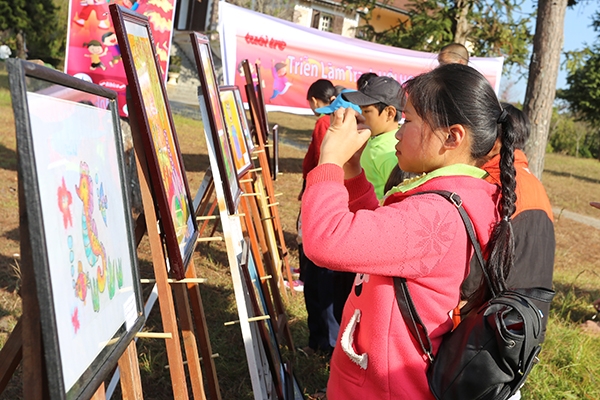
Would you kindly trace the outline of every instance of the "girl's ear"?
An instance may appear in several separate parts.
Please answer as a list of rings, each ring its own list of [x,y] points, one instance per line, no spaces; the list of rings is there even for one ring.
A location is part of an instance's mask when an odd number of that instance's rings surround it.
[[[449,127],[446,132],[447,134],[446,140],[444,142],[444,146],[448,149],[453,149],[459,147],[463,142],[466,139],[467,133],[463,125],[459,124],[454,124]]]

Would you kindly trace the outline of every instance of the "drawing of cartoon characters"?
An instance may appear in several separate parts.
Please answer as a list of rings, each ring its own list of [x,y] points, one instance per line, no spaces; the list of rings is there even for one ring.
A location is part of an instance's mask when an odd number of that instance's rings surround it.
[[[273,78],[273,93],[269,100],[275,99],[279,95],[284,95],[292,84],[292,83],[288,81],[287,74],[287,64],[284,62],[280,62],[276,63],[272,59],[272,68],[271,70]]]
[[[110,54],[112,59],[109,62],[109,66],[114,67],[122,58],[116,35],[114,32],[108,32],[102,35],[102,43]]]
[[[80,4],[83,6],[82,10],[77,14],[74,20],[75,23],[83,27],[93,11],[96,13],[96,18],[100,21],[98,25],[100,29],[110,29],[109,17],[109,13],[107,3],[105,0],[82,0]]]
[[[100,42],[96,40],[92,40],[89,42],[85,42],[82,46],[87,47],[89,54],[84,54],[85,57],[91,58],[90,70],[94,70],[99,67],[106,71],[106,66],[102,63],[101,58],[108,52],[108,48],[104,48]]]

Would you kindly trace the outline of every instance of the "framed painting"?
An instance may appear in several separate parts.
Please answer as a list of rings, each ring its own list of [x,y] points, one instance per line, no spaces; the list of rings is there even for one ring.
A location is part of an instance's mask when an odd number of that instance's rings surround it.
[[[265,319],[257,322],[260,334],[268,361],[274,380],[274,384],[279,398],[286,400],[300,400],[304,398],[302,391],[298,382],[291,370],[291,365],[283,360],[273,326],[270,319]],[[240,266],[242,270],[243,279],[250,299],[251,307],[249,314],[250,317],[255,317],[268,315],[268,309],[265,295],[249,244],[249,238],[244,238],[242,245],[242,249]]]
[[[142,299],[128,190],[124,167],[123,150],[116,92],[45,67],[17,59],[7,61],[12,102],[15,115],[19,174],[25,202],[19,205],[26,212],[35,280],[39,304],[49,395],[53,399],[89,399],[109,373],[144,322]]]
[[[241,92],[237,86],[234,86],[233,92],[236,100],[236,104],[238,112],[241,118],[242,125],[242,129],[244,133],[248,147],[249,152],[253,152],[256,147],[252,137],[251,131],[248,122],[246,111],[244,107],[243,101],[242,99]]]
[[[246,117],[245,114],[240,114],[235,96],[235,89],[239,94],[239,89],[235,86],[220,86],[220,95],[230,146],[231,147],[238,178],[241,178],[253,165],[247,143],[247,137],[243,129],[242,119]]]
[[[121,52],[132,98],[131,113],[135,115],[147,160],[154,198],[156,203],[168,255],[171,272],[176,279],[183,279],[188,264],[194,250],[198,233],[193,206],[180,149],[161,73],[149,23],[146,17],[112,3],[109,7]]]
[[[233,152],[226,132],[223,112],[209,42],[207,37],[196,32],[191,32],[190,36],[201,86],[199,90],[200,106],[205,106],[208,121],[204,121],[204,128],[210,130],[209,135],[211,136],[221,178],[223,182],[225,198],[229,214],[235,214],[242,190],[239,184]]]
[[[242,278],[245,285],[245,289],[250,299],[250,308],[248,314],[249,317],[269,316],[266,300],[250,247],[248,238],[244,238],[242,245],[242,249],[240,267],[242,270]],[[261,338],[273,379],[278,398],[284,399],[286,391],[286,374],[285,365],[282,359],[274,329],[270,319],[256,321]]]

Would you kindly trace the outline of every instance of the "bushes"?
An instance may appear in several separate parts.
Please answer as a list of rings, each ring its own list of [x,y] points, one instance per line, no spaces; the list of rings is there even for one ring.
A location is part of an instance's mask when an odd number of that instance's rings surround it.
[[[576,121],[569,113],[560,113],[555,109],[552,117],[547,147],[547,152],[553,152],[576,157],[589,158],[599,158],[600,152],[600,130],[582,121]]]

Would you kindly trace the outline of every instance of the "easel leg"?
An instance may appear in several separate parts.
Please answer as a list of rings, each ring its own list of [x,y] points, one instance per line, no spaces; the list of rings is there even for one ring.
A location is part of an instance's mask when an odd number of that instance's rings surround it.
[[[174,284],[173,290],[174,290],[179,319],[179,324],[181,329],[183,342],[185,350],[194,399],[206,400],[206,396],[204,392],[202,373],[200,365],[199,356],[190,310],[190,306],[187,292],[184,284]],[[189,262],[188,269],[193,268],[193,263]]]
[[[23,356],[23,352],[22,342],[23,338],[22,327],[23,325],[21,317],[8,339],[0,351],[0,371],[0,393],[3,392],[14,373],[14,372],[20,363]]]
[[[91,400],[106,400],[106,396],[105,387],[104,383],[101,383],[101,384],[97,390],[94,394],[90,399]]]
[[[136,400],[143,399],[143,392],[141,384],[141,379],[138,360],[138,355],[135,341],[133,339],[119,360],[118,364],[120,372],[122,395],[123,400]]]
[[[209,337],[207,325],[202,301],[198,284],[190,283],[187,286],[196,327],[201,352],[205,369],[205,373],[211,400],[220,400],[221,396],[214,360],[212,356],[212,349]],[[186,278],[196,278],[197,276],[193,260],[191,260],[186,274]]]
[[[158,292],[160,312],[164,331],[172,334],[172,339],[165,340],[174,397],[176,399],[188,399],[188,393],[180,343],[177,321],[174,309],[174,304],[171,287],[170,287],[161,238],[158,229],[154,203],[149,186],[149,176],[146,169],[142,167],[145,158],[141,160],[143,153],[136,151],[136,161],[145,216],[148,236],[150,243],[155,278]]]

